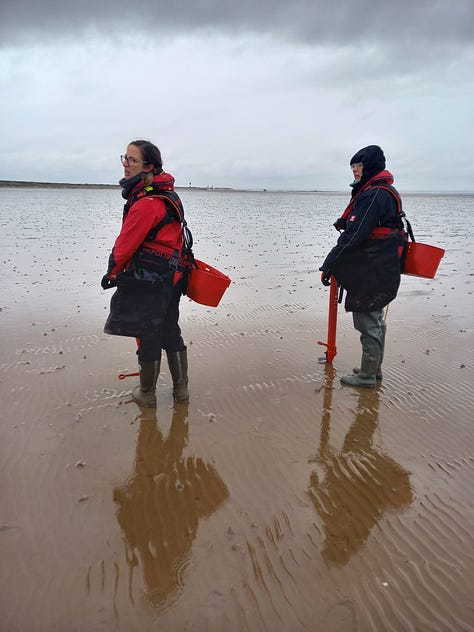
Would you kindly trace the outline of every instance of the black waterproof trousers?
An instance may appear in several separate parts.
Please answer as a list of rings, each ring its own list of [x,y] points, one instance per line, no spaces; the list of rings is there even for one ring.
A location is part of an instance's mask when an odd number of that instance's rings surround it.
[[[151,330],[149,334],[141,335],[137,340],[139,346],[137,350],[138,359],[145,362],[158,361],[161,359],[161,353],[163,349],[170,352],[186,350],[179,325],[179,305],[181,294],[181,286],[178,284],[174,289],[169,305],[161,325]]]

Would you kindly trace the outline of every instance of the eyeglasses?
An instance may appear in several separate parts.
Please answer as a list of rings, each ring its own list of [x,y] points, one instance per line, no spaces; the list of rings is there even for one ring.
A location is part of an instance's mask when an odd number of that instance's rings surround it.
[[[121,155],[120,158],[122,165],[126,166],[127,165],[133,165],[141,163],[144,164],[151,164],[147,162],[142,160],[139,160],[133,157],[130,157],[126,155]]]
[[[351,168],[352,170],[356,168],[361,168],[363,167],[363,163],[359,162],[360,163],[355,163],[351,164]]]

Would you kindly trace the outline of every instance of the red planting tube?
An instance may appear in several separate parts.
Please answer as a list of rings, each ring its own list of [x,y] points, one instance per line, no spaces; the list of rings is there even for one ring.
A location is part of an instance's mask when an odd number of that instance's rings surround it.
[[[328,325],[327,342],[318,341],[318,344],[326,347],[325,355],[327,364],[332,362],[337,353],[336,340],[337,317],[338,305],[338,289],[337,282],[334,276],[331,276],[330,281],[329,306],[328,313]]]

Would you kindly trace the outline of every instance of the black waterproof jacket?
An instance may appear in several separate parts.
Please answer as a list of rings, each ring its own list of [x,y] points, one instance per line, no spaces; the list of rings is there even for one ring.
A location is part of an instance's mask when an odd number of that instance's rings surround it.
[[[324,272],[331,272],[346,291],[345,307],[346,311],[368,312],[382,309],[396,297],[400,283],[401,267],[400,263],[406,238],[396,196],[391,192],[378,186],[390,186],[394,177],[387,171],[383,171],[370,188],[361,191],[355,198],[345,223],[346,227],[334,247],[329,253],[320,269]]]

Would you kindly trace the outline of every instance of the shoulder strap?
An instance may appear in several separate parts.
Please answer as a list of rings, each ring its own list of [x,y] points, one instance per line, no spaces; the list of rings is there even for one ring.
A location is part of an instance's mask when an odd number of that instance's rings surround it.
[[[165,204],[166,210],[165,215],[161,221],[149,231],[146,240],[151,241],[155,239],[159,231],[162,227],[175,221],[179,222],[184,227],[186,223],[184,219],[184,209],[178,195],[171,191],[169,192],[149,187],[145,194],[148,197],[152,197],[162,199]]]
[[[394,198],[397,204],[397,211],[400,216],[403,217],[405,216],[402,209],[402,205],[401,198],[398,192],[394,188],[389,185],[385,185],[379,184],[381,185],[374,185],[367,188],[366,191],[374,189],[383,189],[389,192]]]
[[[162,227],[175,221],[179,222],[182,228],[184,242],[182,252],[183,255],[188,255],[194,262],[194,257],[192,252],[193,242],[193,238],[184,216],[184,209],[181,201],[178,195],[173,191],[165,191],[158,189],[154,189],[146,195],[150,197],[156,197],[162,199],[166,207],[166,213],[162,220],[154,227],[150,230],[146,238],[147,241],[153,241]]]
[[[397,211],[400,217],[403,226],[403,220],[406,222],[407,232],[411,240],[411,241],[415,242],[413,231],[411,225],[404,212],[402,208],[401,198],[397,190],[389,185],[380,185],[371,186],[368,190],[376,188],[385,190],[392,194],[396,201],[397,205]]]
[[[182,224],[184,223],[184,209],[181,201],[178,195],[173,191],[166,191],[159,189],[153,189],[148,195],[152,197],[157,197],[163,199],[168,209],[175,215],[175,219]]]
[[[388,191],[395,199],[397,204],[397,211],[400,216],[404,217],[402,206],[401,198],[396,189],[387,184],[387,185],[382,184],[366,185],[358,191],[356,195],[352,198],[344,211],[341,217],[342,219],[346,219],[350,214],[359,196],[368,191],[375,189],[384,189]]]

